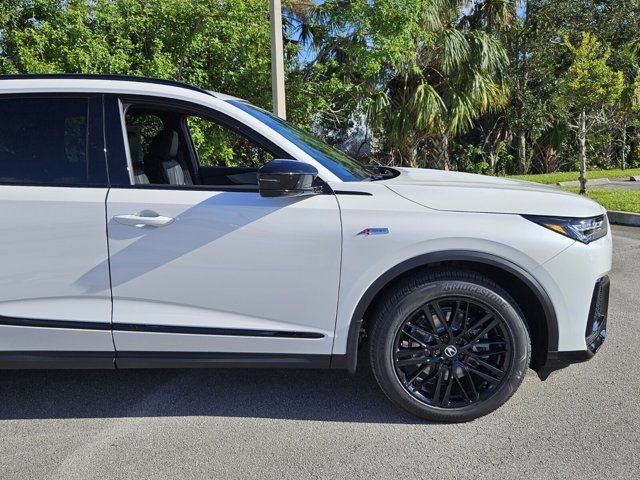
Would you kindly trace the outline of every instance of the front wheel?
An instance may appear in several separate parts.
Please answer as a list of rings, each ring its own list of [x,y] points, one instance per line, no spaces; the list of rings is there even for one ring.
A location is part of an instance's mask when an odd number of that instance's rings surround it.
[[[382,389],[391,400],[414,415],[434,421],[459,422],[471,420],[490,413],[509,399],[521,384],[529,364],[531,350],[528,332],[521,313],[513,300],[502,288],[486,277],[471,271],[434,270],[417,274],[392,288],[380,302],[374,313],[370,355],[373,373]]]

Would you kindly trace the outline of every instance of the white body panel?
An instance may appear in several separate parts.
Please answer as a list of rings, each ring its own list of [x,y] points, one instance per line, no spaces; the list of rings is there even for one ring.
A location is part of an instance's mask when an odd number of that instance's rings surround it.
[[[456,172],[422,169],[403,169],[400,175],[383,183],[400,195],[424,206],[438,210],[470,212],[568,216],[573,217],[589,217],[604,213],[602,207],[595,202],[551,186],[510,179]]]
[[[533,275],[547,290],[558,289],[544,274],[536,275],[540,266],[552,259],[565,267],[581,260],[565,257],[564,252],[577,242],[547,230],[517,215],[484,214],[440,211],[428,209],[395,194],[380,183],[358,185],[358,189],[372,192],[373,196],[339,196],[344,232],[342,278],[334,354],[345,354],[348,329],[358,302],[364,293],[380,276],[402,262],[426,253],[453,251],[464,251],[486,253],[514,263]],[[590,266],[582,267],[585,274],[583,280],[592,290],[597,278],[609,270],[605,267],[611,260],[609,240],[581,246],[577,255],[592,253],[601,259],[598,267],[589,272]],[[560,323],[571,322],[582,326],[582,334],[574,340],[584,346],[584,330],[587,314],[578,317],[568,314],[569,310],[562,309],[557,312]],[[389,227],[389,235],[361,236],[355,235],[367,227]],[[579,289],[574,302],[580,301],[580,312],[588,311],[591,294]],[[561,329],[561,335],[570,335],[574,328]],[[565,288],[572,288],[568,283]]]
[[[166,325],[207,328],[312,332],[324,336],[318,339],[236,337],[232,336],[150,333],[114,331],[116,349],[131,351],[183,351],[293,353],[330,354],[335,321],[341,249],[340,217],[335,196],[327,195],[295,199],[260,197],[258,193],[157,190],[111,189],[108,202],[108,217],[150,210],[175,219],[172,224],[159,228],[126,226],[110,220],[108,225],[113,289],[114,323]]]
[[[512,263],[529,273],[551,298],[557,318],[560,350],[585,350],[584,332],[593,286],[611,267],[611,235],[585,246],[522,218],[521,214],[587,217],[603,214],[602,207],[585,198],[536,184],[460,173],[402,169],[396,178],[373,182],[342,182],[319,162],[262,122],[217,96],[180,87],[152,83],[103,80],[2,80],[0,93],[53,93],[97,92],[118,95],[147,95],[189,102],[222,112],[249,127],[298,160],[315,166],[321,178],[335,190],[361,193],[356,195],[320,195],[295,199],[263,198],[252,192],[219,192],[194,189],[110,188],[105,219],[106,188],[27,187],[0,185],[0,257],[4,263],[0,278],[0,316],[90,322],[110,322],[113,314],[115,348],[135,352],[214,352],[343,355],[347,350],[347,333],[357,304],[374,281],[401,262],[427,253],[457,250],[489,254]],[[111,331],[0,326],[0,350],[113,350]],[[117,329],[119,324],[179,327],[307,332],[322,338],[293,338],[149,332]],[[135,214],[148,209],[174,221],[160,227],[140,227],[114,222],[113,216]],[[387,235],[356,235],[363,230],[378,227],[390,229]]]
[[[107,324],[111,321],[111,305],[107,245],[105,235],[105,203],[107,188],[71,188],[18,186],[0,185],[0,264],[0,316],[12,318],[36,320],[42,319]],[[111,332],[107,330],[54,330],[45,328],[0,326],[0,351],[25,350],[90,350],[113,351]]]
[[[558,351],[581,351],[586,349],[585,334],[585,329],[590,306],[590,302],[596,280],[608,273],[611,269],[612,263],[612,237],[608,236],[588,245],[577,242],[557,256],[549,260],[532,272],[549,293],[558,317]]]

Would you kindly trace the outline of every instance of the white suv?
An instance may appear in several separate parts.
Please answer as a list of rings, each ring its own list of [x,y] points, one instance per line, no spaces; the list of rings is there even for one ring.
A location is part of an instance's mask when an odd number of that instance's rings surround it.
[[[415,415],[439,421],[465,421],[491,412],[513,395],[530,366],[544,379],[552,371],[591,358],[605,337],[612,246],[605,209],[588,199],[532,183],[460,173],[414,169],[366,167],[272,115],[241,100],[168,81],[114,76],[0,76],[0,368],[294,367],[356,369],[359,347],[367,345],[374,374],[387,397]]]

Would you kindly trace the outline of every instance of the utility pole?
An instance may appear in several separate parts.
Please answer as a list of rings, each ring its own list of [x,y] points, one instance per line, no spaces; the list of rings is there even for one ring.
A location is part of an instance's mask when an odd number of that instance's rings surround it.
[[[282,119],[286,119],[285,85],[284,80],[284,61],[283,40],[282,23],[281,0],[270,0],[271,36],[271,57],[272,79],[272,93],[273,113]]]

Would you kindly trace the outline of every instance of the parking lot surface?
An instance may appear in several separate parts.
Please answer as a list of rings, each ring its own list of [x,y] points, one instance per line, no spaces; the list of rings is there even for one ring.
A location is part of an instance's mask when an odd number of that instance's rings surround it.
[[[640,191],[640,182],[636,181],[631,181],[628,179],[615,179],[607,183],[599,185],[593,185],[592,188],[618,189],[622,188],[623,189],[631,190]]]
[[[514,397],[497,412],[471,423],[454,425],[430,424],[411,417],[389,403],[380,391],[368,369],[362,367],[354,377],[342,371],[268,370],[22,371],[0,372],[0,479],[32,479],[263,478],[457,478],[640,478],[640,228],[613,226],[615,252],[608,338],[601,351],[591,362],[569,367],[541,383],[531,371]]]

